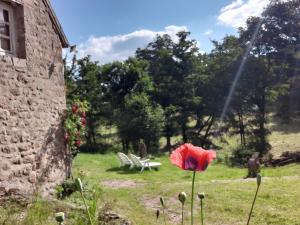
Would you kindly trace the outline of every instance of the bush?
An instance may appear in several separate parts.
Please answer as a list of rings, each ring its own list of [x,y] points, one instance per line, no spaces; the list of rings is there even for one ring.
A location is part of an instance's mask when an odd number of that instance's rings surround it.
[[[82,145],[79,147],[79,151],[85,153],[97,153],[104,154],[110,150],[114,148],[109,144],[105,143],[98,143],[96,144],[89,145],[87,144]]]
[[[56,194],[58,199],[63,199],[69,196],[77,190],[76,187],[75,182],[73,180],[69,179],[67,180],[65,180],[62,184],[57,186],[56,189]]]
[[[255,149],[248,148],[243,146],[238,146],[233,152],[232,156],[230,158],[231,165],[236,166],[246,166],[248,161],[255,152],[256,152]]]

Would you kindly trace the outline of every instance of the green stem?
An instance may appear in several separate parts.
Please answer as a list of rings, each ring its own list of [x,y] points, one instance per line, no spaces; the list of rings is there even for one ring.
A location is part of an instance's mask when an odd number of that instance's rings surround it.
[[[194,187],[195,179],[196,171],[193,172],[192,186],[191,201],[191,225],[195,224],[194,223],[193,211],[194,205]]]
[[[85,206],[89,219],[91,225],[93,225],[93,224],[90,213],[88,209],[88,207],[85,199],[82,191],[80,191],[81,196],[83,200]]]
[[[184,204],[182,204],[182,223],[180,224],[184,225]]]
[[[256,198],[259,190],[260,185],[258,185],[257,188],[255,195],[253,200],[251,209],[249,215],[247,223],[247,225],[249,225],[251,217],[255,202],[256,202]]]
[[[165,212],[165,208],[163,206],[163,214],[164,224],[166,225],[166,219]]]
[[[203,199],[200,200],[201,208],[201,224],[204,225],[204,221],[203,210]]]

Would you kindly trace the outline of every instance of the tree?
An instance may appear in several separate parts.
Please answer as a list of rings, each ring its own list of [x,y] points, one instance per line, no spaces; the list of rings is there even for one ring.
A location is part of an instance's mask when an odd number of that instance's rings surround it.
[[[188,129],[187,125],[189,118],[194,112],[195,107],[199,104],[200,98],[195,95],[195,88],[193,80],[195,76],[197,64],[196,64],[198,52],[198,49],[194,40],[189,40],[188,38],[191,33],[183,31],[177,34],[178,42],[174,42],[168,35],[159,36],[144,49],[138,49],[136,53],[137,57],[144,60],[147,60],[149,64],[149,73],[153,79],[155,91],[153,95],[154,100],[162,106],[165,112],[166,123],[165,124],[164,134],[167,140],[167,148],[170,148],[170,139],[175,133],[177,124],[173,122],[176,120],[181,130],[183,143],[188,141]]]
[[[285,94],[291,78],[289,74],[291,68],[287,69],[291,64],[293,57],[284,57],[284,53],[283,49],[290,48],[295,48],[299,41],[300,28],[298,23],[300,22],[298,14],[299,14],[300,5],[299,1],[291,1],[287,2],[277,1],[273,1],[268,7],[263,14],[263,18],[253,17],[248,19],[246,28],[240,28],[240,41],[245,48],[250,44],[255,34],[257,34],[250,53],[249,60],[246,71],[252,71],[251,76],[255,84],[252,100],[256,110],[255,118],[251,123],[256,127],[253,131],[254,135],[253,147],[262,154],[266,153],[270,148],[267,138],[269,132],[266,127],[268,106],[273,104],[281,96]]]
[[[177,91],[174,87],[176,81],[174,78],[174,74],[175,62],[173,57],[173,53],[174,43],[169,35],[165,35],[161,36],[157,36],[155,40],[149,43],[146,48],[142,49],[137,49],[136,54],[137,58],[147,61],[149,65],[148,70],[151,77],[153,81],[154,87],[154,91],[151,93],[152,99],[164,108],[165,125],[163,134],[167,141],[166,149],[170,149],[171,145],[171,137],[176,134],[178,125],[177,119],[178,109],[174,104],[177,96]]]
[[[138,144],[142,139],[150,152],[157,152],[159,149],[159,141],[162,125],[163,127],[163,112],[161,107],[152,103],[148,95],[142,92],[143,93],[137,93],[126,96],[125,101],[125,106],[123,111],[118,113],[119,115],[117,122],[117,124],[120,136],[122,139],[131,142],[136,153],[138,150]],[[126,146],[126,151],[128,151],[128,146]]]
[[[159,105],[154,103],[149,96],[153,91],[153,83],[147,72],[147,68],[148,64],[145,61],[131,58],[123,62],[116,62],[109,64],[103,66],[100,75],[104,89],[104,99],[111,103],[111,111],[113,115],[110,119],[118,128],[119,136],[121,137],[124,151],[128,153],[130,142],[135,147],[138,141],[142,139],[146,144],[148,148],[153,149],[156,147],[156,152],[158,149],[157,141],[159,140],[163,118],[161,118],[162,111]]]

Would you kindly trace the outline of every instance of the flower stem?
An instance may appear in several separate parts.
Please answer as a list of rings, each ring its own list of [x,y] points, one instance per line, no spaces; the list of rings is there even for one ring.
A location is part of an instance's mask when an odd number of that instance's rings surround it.
[[[85,206],[89,219],[91,225],[93,225],[93,224],[89,210],[85,199],[82,191],[80,191],[81,196],[83,200]]]
[[[257,189],[253,200],[251,209],[249,215],[247,223],[247,225],[249,225],[251,217],[255,202],[256,202],[256,198],[259,190],[260,185],[257,185]]]
[[[163,214],[164,224],[166,225],[166,219],[165,212],[165,208],[163,206]]]
[[[195,179],[196,171],[193,172],[192,186],[191,201],[191,225],[195,224],[194,223],[193,211],[194,207],[194,187]]]
[[[200,200],[201,208],[201,224],[204,225],[204,221],[203,210],[203,199]]]

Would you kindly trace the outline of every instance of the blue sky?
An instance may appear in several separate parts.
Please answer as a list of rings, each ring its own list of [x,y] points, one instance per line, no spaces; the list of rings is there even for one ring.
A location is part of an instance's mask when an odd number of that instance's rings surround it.
[[[212,47],[210,39],[220,40],[227,34],[235,34],[237,26],[242,26],[248,16],[255,15],[260,15],[269,0],[164,0],[51,0],[52,4],[59,19],[68,38],[70,43],[78,46],[79,56],[91,54],[94,60],[104,63],[116,60],[123,60],[132,55],[137,47],[143,47],[149,42],[158,34],[168,33],[175,39],[175,34],[181,30],[188,30],[192,33],[191,37],[197,40],[200,50],[208,52]]]

